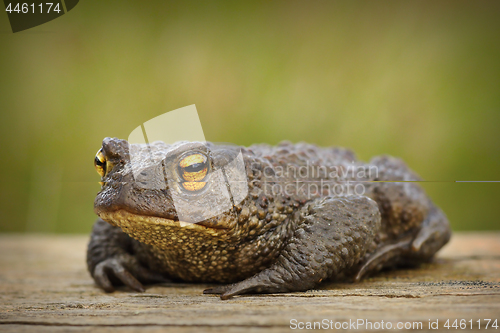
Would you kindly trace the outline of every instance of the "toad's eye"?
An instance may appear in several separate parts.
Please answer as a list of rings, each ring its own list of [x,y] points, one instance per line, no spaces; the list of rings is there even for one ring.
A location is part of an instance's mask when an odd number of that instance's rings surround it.
[[[181,159],[178,165],[179,173],[183,181],[182,185],[186,190],[193,191],[197,191],[202,189],[206,184],[205,179],[207,175],[208,171],[208,161],[206,156],[200,153],[195,153],[186,156]]]
[[[97,152],[97,153],[94,160],[94,165],[96,169],[96,170],[101,177],[104,177],[106,173],[106,159],[101,147],[101,149]]]

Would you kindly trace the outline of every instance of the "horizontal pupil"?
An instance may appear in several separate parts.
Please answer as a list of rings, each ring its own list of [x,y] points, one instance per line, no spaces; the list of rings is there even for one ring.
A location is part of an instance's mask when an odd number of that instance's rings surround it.
[[[96,165],[100,166],[101,167],[105,166],[104,165],[104,163],[100,161],[98,157],[96,155],[95,160]]]
[[[186,167],[185,170],[187,172],[197,172],[203,170],[205,166],[204,163],[196,163]]]

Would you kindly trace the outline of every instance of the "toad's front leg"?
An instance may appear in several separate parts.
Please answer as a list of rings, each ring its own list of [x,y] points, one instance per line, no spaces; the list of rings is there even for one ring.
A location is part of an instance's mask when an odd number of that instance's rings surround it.
[[[221,294],[221,299],[228,299],[235,295],[247,293],[271,293],[309,290],[326,278],[334,277],[345,272],[357,264],[367,251],[375,248],[374,237],[380,227],[381,218],[376,202],[366,197],[350,196],[339,198],[333,198],[329,197],[318,199],[306,205],[300,212],[300,220],[295,231],[275,263],[271,266],[250,278],[237,283],[205,290],[204,293],[210,293]]]
[[[87,251],[87,263],[88,269],[98,286],[108,292],[114,291],[114,286],[123,284],[138,292],[144,291],[143,283],[147,284],[151,283],[168,282],[170,281],[159,273],[148,269],[137,257],[134,252],[134,242],[137,246],[138,241],[131,238],[119,228],[111,225],[99,218],[94,225]]]

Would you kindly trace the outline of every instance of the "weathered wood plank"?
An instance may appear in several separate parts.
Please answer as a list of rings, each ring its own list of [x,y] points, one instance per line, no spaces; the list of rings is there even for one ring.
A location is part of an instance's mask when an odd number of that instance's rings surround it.
[[[299,322],[330,321],[334,324],[362,319],[377,322],[421,322],[424,329],[428,329],[429,320],[438,320],[441,329],[447,319],[466,319],[469,328],[471,318],[477,330],[477,319],[497,319],[500,326],[500,233],[456,233],[451,241],[434,262],[415,269],[388,271],[357,284],[324,284],[317,290],[300,293],[243,296],[221,302],[217,296],[201,294],[206,285],[198,284],[168,284],[152,286],[143,294],[122,289],[112,294],[106,294],[95,286],[85,268],[85,252],[88,236],[0,235],[0,331],[86,331],[137,330],[153,332],[171,329],[179,332],[204,331],[290,331],[290,320],[295,319]]]

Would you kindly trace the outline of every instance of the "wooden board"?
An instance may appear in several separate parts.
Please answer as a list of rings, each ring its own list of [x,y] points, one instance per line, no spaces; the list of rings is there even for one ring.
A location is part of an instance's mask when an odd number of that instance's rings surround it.
[[[393,330],[399,322],[416,330],[428,330],[430,322],[434,323],[438,320],[438,327],[447,331],[464,331],[451,327],[455,319],[464,319],[467,330],[472,328],[483,332],[488,319],[496,320],[500,326],[500,233],[455,233],[450,243],[440,253],[434,262],[415,269],[388,271],[357,284],[324,284],[315,290],[297,293],[241,296],[224,302],[214,295],[203,295],[202,291],[210,285],[203,284],[169,284],[150,286],[145,293],[132,292],[124,288],[108,295],[96,287],[86,269],[85,254],[88,236],[0,235],[0,331],[28,331],[47,332],[70,331],[117,331],[165,332],[170,330],[178,332],[242,332],[251,331],[290,332],[291,328],[316,322],[334,330],[343,326],[351,330],[363,330],[371,327],[365,321],[370,321],[373,328],[380,327],[379,331],[385,331],[389,321]],[[443,327],[449,318],[450,330]],[[488,331],[500,331],[490,327]]]

